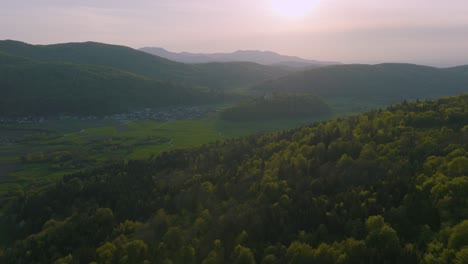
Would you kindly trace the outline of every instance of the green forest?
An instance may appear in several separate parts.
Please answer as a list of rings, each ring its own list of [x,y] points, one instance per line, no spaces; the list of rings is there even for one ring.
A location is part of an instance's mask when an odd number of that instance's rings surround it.
[[[0,41],[0,51],[9,54],[28,58],[40,61],[55,62],[66,62],[76,64],[93,65],[118,69],[122,71],[134,73],[149,78],[169,82],[174,82],[190,86],[198,86],[221,90],[241,87],[283,76],[291,72],[280,67],[267,66],[253,63],[242,62],[211,63],[191,65],[175,62],[127,47],[93,42],[56,44],[50,45],[33,45],[17,41]]]
[[[465,88],[468,84],[468,71],[466,66],[447,68],[439,68],[419,65],[399,63],[385,63],[375,65],[355,64],[321,67],[291,74],[277,79],[272,79],[253,86],[252,90],[260,92],[288,92],[311,93],[323,97],[325,100],[338,97],[358,99],[364,102],[378,102],[388,104],[397,103],[404,100],[429,99],[460,94],[466,92]]]
[[[114,113],[119,113],[149,108],[178,105],[187,105],[217,103],[230,99],[223,92],[206,89],[195,88],[174,83],[157,81],[135,74],[118,70],[114,68],[91,65],[82,65],[63,62],[51,62],[37,61],[0,52],[0,89],[3,96],[0,99],[0,117],[47,116],[55,116],[60,114],[79,115],[102,115]]]
[[[387,108],[289,130],[215,142],[198,147],[170,151],[141,160],[118,160],[91,169],[68,175],[49,186],[32,186],[25,191],[11,192],[2,205],[0,228],[4,244],[0,251],[0,263],[205,263],[379,263],[461,264],[468,262],[468,94],[429,101],[404,102]]]
[[[220,117],[225,120],[238,122],[247,121],[255,121],[268,120],[282,118],[320,117],[324,117],[331,113],[331,108],[322,100],[316,96],[308,94],[283,94],[268,94],[263,97],[255,98],[226,109],[221,113]]]

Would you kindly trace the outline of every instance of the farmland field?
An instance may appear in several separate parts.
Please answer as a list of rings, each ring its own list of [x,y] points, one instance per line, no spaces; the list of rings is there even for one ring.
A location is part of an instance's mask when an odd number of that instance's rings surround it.
[[[0,127],[0,138],[8,138],[12,143],[0,145],[0,194],[4,194],[9,191],[19,190],[29,184],[43,184],[67,174],[89,168],[99,163],[120,159],[128,160],[144,158],[177,148],[191,147],[224,139],[238,137],[260,132],[266,132],[295,127],[316,121],[312,119],[283,119],[260,122],[229,122],[218,119],[216,113],[200,119],[193,119],[168,121],[137,120],[124,123],[109,120],[95,121],[69,120],[48,122],[44,124],[7,126]]]

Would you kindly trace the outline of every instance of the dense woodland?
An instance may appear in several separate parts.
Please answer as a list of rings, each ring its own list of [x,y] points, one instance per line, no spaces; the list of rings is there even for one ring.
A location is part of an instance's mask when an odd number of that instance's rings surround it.
[[[12,194],[3,211],[2,224],[8,227],[10,242],[0,252],[0,263],[285,263],[452,263],[459,264],[468,262],[468,95],[429,101],[405,102],[389,108],[282,132],[263,134],[206,145],[201,147],[170,152],[144,160],[122,161],[65,177],[52,186],[32,188],[28,191]]]
[[[339,97],[387,103],[397,103],[406,99],[430,99],[445,96],[455,95],[467,92],[468,82],[468,70],[467,66],[448,68],[437,68],[419,65],[395,63],[387,63],[375,65],[337,65],[312,69],[292,74],[256,85],[252,89],[263,93],[268,92],[298,92],[315,94],[326,99]]]
[[[191,65],[175,62],[127,47],[94,42],[57,44],[51,45],[32,45],[17,41],[0,41],[0,51],[13,55],[49,62],[63,62],[110,67],[124,71],[133,73],[157,80],[173,82],[190,86],[200,86],[212,89],[225,89],[241,87],[286,75],[291,72],[280,67],[276,67],[244,62],[210,63]]]
[[[223,92],[189,87],[168,82],[157,81],[135,74],[118,70],[114,68],[91,65],[82,65],[60,62],[51,62],[37,61],[0,52],[0,90],[3,95],[0,99],[0,116],[4,117],[19,116],[44,116],[61,114],[76,115],[101,115],[125,112],[138,109],[178,105],[189,105],[198,104],[217,103],[230,99]]]
[[[321,99],[316,96],[308,94],[292,94],[282,93],[280,94],[267,94],[263,97],[248,100],[237,105],[226,109],[221,114],[221,118],[225,120],[238,122],[249,121],[258,121],[282,118],[321,117],[323,117],[331,113],[331,108]]]

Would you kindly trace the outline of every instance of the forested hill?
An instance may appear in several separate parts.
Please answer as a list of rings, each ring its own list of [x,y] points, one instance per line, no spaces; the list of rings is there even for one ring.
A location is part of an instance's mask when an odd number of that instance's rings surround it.
[[[462,65],[464,66],[460,66],[449,68],[447,69],[450,71],[461,73],[466,75],[467,77],[468,75],[468,65]]]
[[[220,115],[221,118],[228,121],[241,122],[250,121],[259,122],[267,120],[274,120],[291,118],[322,117],[327,117],[332,111],[329,105],[316,96],[305,94],[280,94],[276,95],[272,95],[269,97],[261,97],[247,100],[236,105],[223,110]]]
[[[25,58],[14,56],[0,52],[0,107],[0,117],[27,116],[43,116],[64,114],[79,115],[100,115],[124,112],[131,110],[137,110],[147,107],[158,107],[172,105],[211,103],[220,101],[221,95],[170,83],[165,83],[113,68],[89,65],[82,65],[60,62],[40,62]]]
[[[120,162],[90,171],[67,176],[53,186],[41,187],[17,194],[10,204],[4,206],[3,225],[18,242],[9,244],[0,254],[4,263],[75,263],[199,263],[466,263],[468,250],[468,96],[400,104],[386,109],[273,134],[263,134],[167,153],[145,160]]]
[[[295,92],[307,92],[327,98],[336,97],[346,97],[373,100],[381,100],[394,103],[406,99],[428,99],[443,96],[455,95],[468,92],[468,71],[466,66],[444,69],[408,64],[394,64],[389,63],[376,65],[340,65],[318,68],[293,74],[274,80],[267,81],[251,89],[262,92],[280,91]]]
[[[111,67],[145,76],[147,77],[164,81],[170,81],[183,84],[201,86],[218,89],[233,88],[243,87],[282,76],[289,72],[279,67],[268,66],[251,63],[238,62],[228,63],[215,63],[191,65],[175,62],[127,47],[93,42],[77,43],[70,43],[50,45],[32,45],[21,42],[9,40],[0,41],[0,51],[15,55],[44,61],[65,62],[95,65]]]

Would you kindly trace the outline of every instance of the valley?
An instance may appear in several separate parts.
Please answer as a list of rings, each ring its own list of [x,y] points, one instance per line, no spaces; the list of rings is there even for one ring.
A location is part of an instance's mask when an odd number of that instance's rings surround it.
[[[269,132],[298,126],[325,119],[326,117],[283,119],[277,119],[261,121],[233,122],[225,121],[220,119],[216,110],[219,106],[215,105],[202,110],[198,108],[184,108],[185,112],[178,108],[150,114],[146,112],[138,114],[131,113],[99,118],[94,116],[88,117],[63,117],[55,119],[34,120],[24,121],[24,119],[14,120],[0,124],[0,136],[3,140],[0,144],[0,195],[21,190],[26,186],[34,184],[47,184],[54,180],[60,179],[64,175],[83,170],[117,159],[129,160],[134,159],[144,159],[150,156],[179,148],[194,147],[199,145],[248,135],[261,132]],[[28,156],[32,158],[27,162],[23,162]]]

